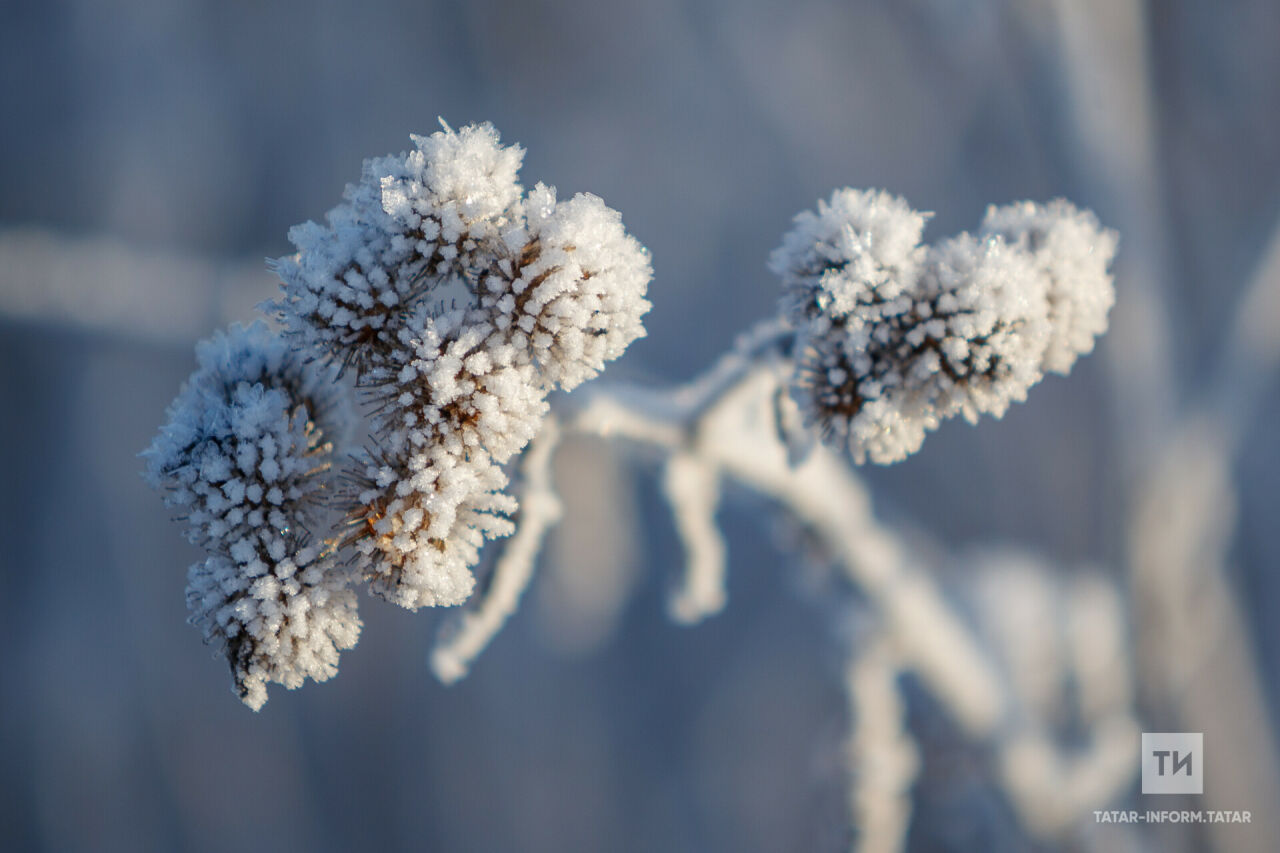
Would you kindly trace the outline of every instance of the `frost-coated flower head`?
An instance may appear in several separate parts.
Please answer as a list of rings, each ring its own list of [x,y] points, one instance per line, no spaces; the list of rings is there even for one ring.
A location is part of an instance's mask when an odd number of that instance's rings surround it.
[[[979,235],[962,234],[930,247],[919,243],[927,215],[911,210],[904,200],[883,192],[843,189],[812,211],[802,212],[770,262],[785,284],[781,308],[796,329],[794,397],[825,439],[848,448],[855,462],[894,463],[920,448],[926,433],[957,414],[972,422],[984,413],[1000,418],[1011,402],[1021,401],[1046,370],[1065,373],[1103,330],[1115,293],[1108,268],[1117,244],[1114,233],[1101,228],[1093,216],[1059,200],[1043,206],[1027,202],[989,210]]]
[[[295,688],[308,676],[322,681],[335,671],[338,651],[354,644],[360,628],[348,569],[336,566],[325,548],[305,548],[306,526],[315,521],[319,502],[327,487],[334,440],[345,441],[350,410],[330,370],[318,370],[260,322],[246,328],[236,325],[197,346],[198,367],[168,411],[169,420],[144,455],[148,481],[165,491],[166,504],[185,513],[189,539],[209,552],[210,558],[190,568],[187,596],[192,622],[227,655],[238,695],[255,710],[266,700],[265,682],[277,682]]]
[[[292,690],[301,686],[307,677],[322,682],[336,674],[340,651],[356,645],[362,625],[357,613],[357,596],[349,587],[353,575],[347,567],[336,565],[332,555],[312,545],[280,558],[271,557],[271,553],[289,554],[288,537],[279,537],[268,548],[241,555],[247,562],[218,553],[190,567],[186,595],[192,623],[204,631],[205,640],[224,649],[238,697],[256,711],[267,701],[266,683],[279,683]]]
[[[593,195],[581,194],[561,203],[552,188],[539,184],[526,196],[517,179],[523,151],[502,145],[494,128],[483,125],[413,137],[415,151],[366,161],[360,182],[347,188],[344,202],[328,214],[328,226],[309,223],[290,232],[298,253],[275,262],[284,294],[273,306],[294,338],[324,360],[352,369],[376,403],[373,433],[377,439],[351,472],[354,485],[348,496],[348,539],[373,593],[408,608],[462,603],[475,586],[471,570],[485,539],[510,533],[515,500],[503,493],[507,481],[499,466],[522,450],[539,428],[551,390],[572,388],[595,375],[645,332],[640,319],[650,306],[644,297],[652,271],[646,250],[624,230],[620,216]]]
[[[487,279],[485,304],[493,306],[497,326],[515,330],[515,339],[527,347],[546,382],[567,390],[596,375],[607,362],[620,356],[632,341],[644,334],[641,317],[650,307],[644,296],[652,272],[646,252],[624,230],[620,215],[592,194],[579,194],[566,202],[557,203],[555,189],[538,184],[529,196],[527,236],[520,253],[518,275],[507,281],[501,275]]]
[[[842,319],[854,313],[853,322],[867,319],[869,311],[885,315],[906,309],[903,286],[914,278],[926,252],[919,244],[929,214],[912,210],[903,199],[881,191],[862,191],[845,188],[834,192],[829,202],[820,200],[817,211],[803,211],[795,217],[794,226],[770,257],[770,268],[784,280],[784,311],[798,324],[823,316]]]
[[[227,551],[264,525],[285,531],[308,521],[325,486],[334,441],[343,442],[350,429],[350,405],[328,371],[314,369],[283,340],[259,321],[246,328],[236,324],[196,346],[197,368],[168,409],[168,420],[145,453],[147,479],[154,487],[165,489],[166,504],[184,512],[190,541],[211,551]]]
[[[276,306],[287,327],[325,357],[359,365],[378,364],[402,345],[401,336],[415,316],[413,309],[433,290],[488,266],[504,232],[520,224],[522,190],[516,179],[524,152],[517,146],[501,147],[496,130],[487,124],[412,138],[417,148],[412,152],[366,160],[360,182],[346,186],[343,203],[328,213],[328,227],[310,221],[291,229],[289,236],[298,254],[274,261],[284,292]]]

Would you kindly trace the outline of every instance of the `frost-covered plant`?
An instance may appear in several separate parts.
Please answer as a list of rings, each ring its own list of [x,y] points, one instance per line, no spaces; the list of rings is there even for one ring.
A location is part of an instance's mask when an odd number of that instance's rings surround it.
[[[928,215],[912,210],[904,200],[884,192],[844,189],[795,218],[795,226],[772,256],[771,267],[784,281],[783,312],[797,332],[796,371],[792,389],[806,417],[825,437],[847,444],[855,462],[893,463],[918,450],[927,432],[957,414],[974,423],[982,413],[1000,417],[1012,402],[1021,401],[1046,370],[1065,374],[1105,328],[1114,293],[1107,269],[1115,248],[1115,235],[1100,228],[1094,216],[1060,200],[1043,207],[1029,202],[989,210],[977,234],[964,233],[928,247],[919,242]]]
[[[517,509],[500,466],[529,442],[547,410],[546,395],[555,388],[571,388],[594,375],[644,332],[639,319],[650,307],[643,297],[651,274],[646,251],[622,229],[620,215],[589,194],[558,203],[554,189],[539,184],[526,196],[516,179],[524,151],[502,145],[491,126],[474,126],[415,139],[414,152],[367,161],[360,182],[347,188],[345,203],[330,212],[327,227],[310,222],[290,232],[298,253],[275,262],[285,291],[274,307],[299,346],[350,368],[378,402],[372,431],[377,441],[361,457],[347,517],[359,565],[375,594],[411,610],[427,605],[456,605],[466,600],[475,585],[471,570],[485,539],[512,532],[508,516]]]
[[[650,269],[647,253],[623,228],[619,215],[590,194],[559,202],[554,189],[540,184],[526,194],[517,180],[523,149],[501,145],[497,132],[486,124],[414,138],[414,151],[371,160],[323,225],[307,222],[289,233],[297,253],[274,261],[284,292],[270,307],[286,333],[273,338],[262,324],[216,337],[199,351],[200,368],[170,409],[170,423],[147,452],[152,483],[172,486],[170,504],[190,508],[191,538],[214,555],[193,570],[188,591],[193,620],[227,647],[241,697],[256,708],[263,702],[262,679],[298,686],[302,675],[327,678],[336,664],[336,650],[354,644],[359,623],[347,586],[352,579],[367,582],[372,593],[409,609],[463,603],[475,587],[472,570],[485,539],[511,534],[518,505],[501,466],[531,441],[548,410],[547,395],[590,379],[642,334]],[[312,420],[339,407],[344,370],[371,401],[370,445],[362,450],[341,449],[351,459],[342,489],[325,477],[333,450]],[[295,636],[304,614],[321,592],[342,603],[345,631],[333,627],[333,653],[302,649]],[[328,536],[311,512],[323,498],[343,514],[342,532]],[[333,568],[333,554],[350,550],[354,572]],[[302,547],[312,531],[319,545]]]
[[[303,356],[259,322],[246,329],[236,325],[197,346],[198,368],[169,409],[169,421],[144,455],[148,481],[165,491],[166,504],[184,513],[188,539],[210,555],[189,569],[187,598],[193,624],[226,653],[237,694],[255,710],[266,701],[265,683],[274,682],[297,688],[308,676],[320,682],[336,674],[339,651],[355,646],[361,628],[350,571],[333,560],[332,548],[308,543],[332,463],[334,440],[342,440],[349,427],[345,399],[337,393],[331,375],[306,363]]]
[[[1048,785],[1020,755],[1049,741],[1038,728],[1016,749],[1001,741],[1000,722],[1020,707],[1018,690],[902,539],[874,519],[866,491],[848,463],[893,463],[920,449],[926,434],[951,417],[1000,416],[1048,372],[1066,373],[1106,328],[1116,236],[1066,201],[991,207],[976,232],[922,244],[927,216],[886,192],[843,189],[798,217],[769,262],[784,284],[777,316],[756,327],[700,379],[672,390],[600,385],[548,401],[592,378],[642,334],[650,269],[648,254],[600,199],[584,193],[562,202],[551,187],[517,183],[523,152],[486,124],[414,137],[410,152],[371,160],[324,224],[306,223],[289,232],[297,252],[274,262],[283,290],[267,307],[284,331],[235,327],[197,348],[198,367],[169,411],[169,422],[146,453],[148,477],[185,516],[189,538],[210,553],[189,572],[191,620],[227,653],[238,694],[257,710],[269,681],[295,688],[307,677],[323,681],[359,635],[354,586],[411,610],[473,602],[441,632],[430,661],[442,681],[459,679],[519,604],[548,531],[563,514],[552,480],[552,461],[562,439],[586,435],[644,447],[664,460],[663,489],[688,558],[671,604],[673,618],[693,624],[725,604],[726,551],[716,518],[724,479],[735,480],[765,495],[814,535],[871,612],[849,656],[850,711],[859,726],[850,759],[888,768],[885,776],[855,771],[851,805],[869,849],[894,849],[910,819],[909,793],[918,764],[897,691],[897,672],[914,671],[971,738],[992,744],[1021,779]],[[1080,804],[1121,788],[1131,770],[1108,745],[1097,762],[1103,770]],[[514,533],[479,596],[474,573],[486,541]],[[353,386],[365,399],[368,442],[355,448],[344,415]],[[1104,717],[1115,732],[1130,730],[1126,705]],[[1063,827],[1071,817],[1056,814],[1033,825]]]

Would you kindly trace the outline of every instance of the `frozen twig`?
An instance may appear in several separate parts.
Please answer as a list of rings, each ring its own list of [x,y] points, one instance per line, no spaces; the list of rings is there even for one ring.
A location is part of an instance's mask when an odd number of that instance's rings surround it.
[[[1033,558],[1014,553],[985,555],[975,568],[972,592],[991,655],[1007,673],[1013,711],[998,744],[998,767],[1010,800],[1030,832],[1051,840],[1077,825],[1083,816],[1114,801],[1132,782],[1137,769],[1134,757],[1140,727],[1133,715],[1132,681],[1128,659],[1126,614],[1115,583],[1093,572],[1078,571],[1066,577]],[[1061,732],[1074,732],[1075,737],[1063,738]]]
[[[516,609],[532,578],[535,564],[546,534],[560,518],[561,504],[555,492],[551,476],[553,457],[559,438],[559,428],[554,418],[548,417],[525,455],[521,467],[524,478],[517,530],[506,544],[495,566],[491,582],[478,606],[461,613],[449,632],[439,640],[431,655],[431,667],[438,678],[445,683],[452,683],[465,676],[471,664],[502,628]]]
[[[762,362],[731,384],[701,385],[716,391],[699,398],[697,408],[656,401],[655,392],[605,384],[586,390],[568,420],[572,429],[619,438],[681,458],[689,452],[681,442],[687,434],[697,434],[702,476],[712,469],[768,497],[816,533],[835,556],[847,579],[868,597],[883,624],[883,636],[851,665],[850,684],[883,684],[879,667],[891,658],[900,670],[915,672],[973,739],[993,743],[1012,799],[1031,831],[1051,838],[1078,822],[1082,815],[1113,800],[1132,779],[1138,727],[1132,715],[1132,692],[1123,653],[1124,613],[1114,589],[1083,578],[1066,591],[1067,612],[1061,630],[1037,621],[1015,636],[1002,636],[997,648],[1015,654],[1061,631],[1065,634],[1052,655],[1054,669],[1042,674],[1032,662],[1005,678],[904,541],[874,518],[867,493],[853,470],[825,445],[816,447],[804,463],[793,466],[771,420],[777,388],[787,371],[786,364]],[[878,780],[871,789],[853,788],[851,798],[867,849],[894,849],[895,828],[910,813],[890,795],[896,781]],[[1062,746],[1050,735],[1051,720],[1041,718],[1069,680],[1076,684],[1089,742],[1083,750]],[[849,697],[854,708],[865,702],[883,712],[889,708],[884,693],[867,686],[868,694]],[[881,744],[894,755],[905,780],[906,753]],[[856,734],[854,743],[866,745],[873,734]],[[691,424],[680,417],[691,410],[701,413]],[[1031,682],[1048,678],[1053,684],[1037,690]],[[1029,718],[1024,715],[1028,707],[1041,709]],[[1024,722],[1006,728],[1014,717]]]
[[[821,537],[838,559],[846,577],[880,606],[905,664],[920,674],[971,735],[984,736],[994,731],[1002,712],[1002,687],[970,633],[946,603],[933,581],[910,562],[907,549],[897,536],[874,519],[866,491],[855,474],[835,452],[824,446],[816,447],[804,464],[792,467],[773,427],[773,394],[779,386],[781,364],[760,363],[731,386],[719,387],[693,408],[659,404],[646,408],[644,403],[655,399],[655,393],[600,383],[583,391],[567,424],[569,428],[593,434],[611,436],[669,452],[682,448],[681,437],[695,429],[703,436],[704,463],[716,466],[721,472],[772,499]],[[672,418],[672,412],[703,411],[698,426]]]
[[[678,622],[692,624],[720,611],[725,605],[726,548],[714,515],[719,504],[720,488],[718,471],[691,452],[677,452],[668,458],[663,475],[663,492],[672,509],[678,532],[686,554],[683,577],[669,604],[670,615]]]
[[[920,767],[920,757],[907,725],[906,710],[897,684],[902,665],[890,642],[881,636],[862,644],[846,666],[845,682],[853,733],[848,744],[850,773],[849,801],[857,836],[855,850],[859,853],[895,853],[904,849],[912,808],[910,791]]]
[[[817,447],[803,464],[792,468],[771,424],[772,396],[779,380],[776,365],[766,365],[749,376],[708,415],[706,445],[724,473],[772,499],[818,535],[836,556],[846,578],[873,601],[906,666],[919,674],[971,735],[982,737],[994,731],[1003,711],[1003,688],[968,629],[954,613],[929,575],[914,561],[900,537],[875,519],[864,485],[837,453],[824,445]]]

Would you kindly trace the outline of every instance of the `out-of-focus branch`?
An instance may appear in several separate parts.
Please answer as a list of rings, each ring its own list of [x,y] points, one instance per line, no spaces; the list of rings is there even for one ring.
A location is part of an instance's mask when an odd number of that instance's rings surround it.
[[[0,231],[0,319],[72,326],[139,341],[188,345],[205,334],[208,328],[251,316],[254,306],[273,295],[277,283],[262,261],[219,264],[197,257],[169,251],[147,251],[107,237],[74,238],[31,227]]]
[[[1195,395],[1178,384],[1168,316],[1161,285],[1168,270],[1165,210],[1157,168],[1156,101],[1152,94],[1147,43],[1149,8],[1143,0],[1048,0],[1055,13],[1064,76],[1073,111],[1079,160],[1091,163],[1098,196],[1112,195],[1126,243],[1126,261],[1108,345],[1122,456],[1135,469],[1127,541],[1143,695],[1148,712],[1164,719],[1160,725],[1205,732],[1207,751],[1230,769],[1204,788],[1211,808],[1251,808],[1264,820],[1280,806],[1280,777],[1263,688],[1243,615],[1226,576],[1236,496],[1229,469],[1254,405],[1280,356],[1280,231],[1273,239],[1253,282],[1246,288],[1206,400],[1179,415],[1177,399]],[[1217,824],[1208,828],[1216,850],[1265,850],[1274,832],[1239,833]]]
[[[1213,396],[1208,407],[1220,413],[1228,426],[1228,436],[1234,449],[1242,439],[1242,432],[1251,422],[1255,407],[1280,367],[1280,222],[1278,222],[1252,278],[1239,298],[1234,322],[1229,329],[1211,387]]]
[[[852,714],[860,724],[871,720],[870,729],[854,734],[854,756],[869,763],[853,772],[874,775],[891,765],[894,772],[863,785],[870,775],[856,775],[850,802],[860,829],[860,849],[900,850],[910,809],[902,798],[914,775],[914,747],[904,751],[896,674],[910,670],[942,702],[968,736],[995,749],[1012,799],[1032,832],[1051,838],[1073,827],[1088,810],[1102,807],[1134,778],[1138,727],[1132,716],[1132,693],[1123,660],[1124,614],[1114,589],[1107,587],[1105,602],[1084,581],[1069,589],[1067,631],[1050,677],[1059,691],[1074,682],[1091,741],[1084,750],[1065,749],[1051,736],[1050,721],[1026,716],[1027,702],[943,592],[904,539],[875,519],[865,487],[844,458],[824,445],[813,446],[804,462],[793,464],[778,428],[776,400],[790,367],[780,351],[764,346],[730,355],[711,372],[717,381],[698,381],[674,394],[603,383],[582,390],[565,413],[566,430],[621,440],[658,453],[671,465],[696,466],[698,481],[704,485],[715,477],[729,478],[769,498],[813,532],[833,556],[846,579],[869,599],[878,627],[874,643],[854,651],[848,678]],[[694,509],[702,521],[715,503],[703,499],[694,507],[672,502],[678,516]],[[1037,637],[1053,627],[1035,623],[1028,630]],[[1029,639],[1023,636],[1004,639],[1015,644]]]
[[[1041,6],[1049,12],[1052,45],[1060,61],[1059,71],[1071,118],[1070,168],[1108,219],[1124,235],[1123,262],[1118,274],[1120,282],[1106,347],[1122,429],[1116,430],[1125,444],[1123,458],[1138,466],[1169,424],[1177,400],[1176,355],[1170,336],[1169,311],[1162,288],[1169,277],[1166,213],[1158,167],[1157,108],[1149,72],[1148,13],[1146,0],[1032,0],[1019,4],[1031,10]]]
[[[1167,726],[1205,733],[1205,750],[1226,772],[1216,773],[1204,789],[1208,809],[1251,809],[1259,822],[1271,822],[1280,803],[1280,786],[1275,763],[1276,747],[1267,717],[1267,705],[1247,631],[1247,620],[1228,581],[1226,562],[1234,529],[1236,493],[1231,478],[1232,449],[1228,426],[1217,413],[1188,416],[1167,441],[1133,501],[1128,550],[1136,609],[1138,658],[1145,678],[1145,701],[1151,712]],[[1213,836],[1216,850],[1269,850],[1271,832],[1229,833],[1224,829]]]
[[[1094,572],[1078,571],[1066,575],[1029,556],[1014,552],[986,555],[968,572],[981,630],[993,656],[1006,673],[1014,709],[998,746],[998,762],[1005,792],[1030,831],[1044,838],[1060,837],[1091,811],[1112,802],[1132,784],[1138,768],[1135,760],[1140,728],[1134,716],[1126,611],[1114,581]],[[1061,732],[1075,732],[1079,735],[1062,744]]]
[[[849,803],[857,834],[857,850],[861,853],[892,853],[904,849],[912,811],[911,788],[919,772],[920,756],[907,726],[906,711],[898,686],[901,666],[891,643],[881,636],[864,643],[852,656],[846,668],[845,682],[853,731],[849,742],[850,774]]]
[[[1242,294],[1209,390],[1200,404],[1176,421],[1139,484],[1132,501],[1128,546],[1138,623],[1137,650],[1147,682],[1144,699],[1154,713],[1187,730],[1205,732],[1206,750],[1230,769],[1204,788],[1212,809],[1252,809],[1260,821],[1272,822],[1280,801],[1280,769],[1268,715],[1268,703],[1247,627],[1247,618],[1228,579],[1228,560],[1236,519],[1236,491],[1230,473],[1258,401],[1280,363],[1280,234],[1278,227],[1253,277]],[[1215,847],[1225,850],[1265,850],[1276,826],[1271,822],[1271,832],[1233,833],[1213,827]]]
[[[704,393],[686,391],[678,404],[658,393],[602,383],[582,390],[565,425],[569,429],[622,439],[670,453],[685,448],[684,436],[696,430],[703,463],[771,498],[817,534],[835,554],[846,577],[870,598],[884,617],[889,635],[905,665],[917,672],[947,706],[970,735],[983,737],[995,730],[1003,711],[1003,688],[968,629],[949,607],[930,577],[911,561],[907,549],[895,534],[875,520],[866,490],[843,459],[825,446],[816,447],[803,465],[791,466],[773,424],[773,398],[782,374],[778,364],[763,360],[749,370],[742,370],[736,383],[694,383]],[[699,413],[696,423],[685,419],[691,413]],[[726,357],[734,365],[740,355]]]
[[[706,464],[693,452],[677,452],[668,459],[664,470],[663,491],[672,509],[676,528],[686,552],[686,568],[681,582],[670,602],[670,613],[675,620],[684,624],[692,624],[723,609],[726,599],[725,579],[726,569],[725,543],[715,519],[720,493],[719,475],[714,467]]]

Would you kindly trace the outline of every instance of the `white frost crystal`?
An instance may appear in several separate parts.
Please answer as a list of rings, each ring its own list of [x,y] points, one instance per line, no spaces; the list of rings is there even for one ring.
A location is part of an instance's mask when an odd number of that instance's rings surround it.
[[[355,645],[361,627],[349,570],[334,563],[328,549],[306,545],[306,528],[325,489],[333,438],[341,439],[347,429],[345,404],[327,372],[315,369],[260,322],[246,329],[236,325],[197,347],[198,368],[169,409],[169,421],[146,452],[147,476],[153,485],[166,490],[166,503],[185,513],[189,539],[211,553],[207,559],[190,567],[187,597],[192,622],[226,653],[238,695],[256,711],[266,700],[266,684],[273,681],[295,689],[308,677],[321,681],[335,674],[339,651]]]
[[[413,139],[415,151],[367,161],[360,183],[347,188],[345,202],[329,213],[327,227],[309,223],[290,232],[299,253],[276,262],[284,293],[275,306],[287,328],[324,356],[353,370],[378,402],[372,430],[378,442],[362,456],[348,517],[360,568],[374,593],[406,608],[461,604],[473,590],[472,567],[486,538],[510,534],[516,505],[500,466],[526,446],[547,412],[546,395],[557,388],[569,389],[593,376],[644,332],[640,319],[650,306],[644,297],[651,272],[647,251],[623,229],[620,216],[594,196],[582,194],[560,203],[553,189],[540,184],[526,196],[517,180],[523,153],[517,146],[503,147],[494,128],[484,124]]]
[[[1065,373],[1103,330],[1115,294],[1108,268],[1117,244],[1114,233],[1100,227],[1095,217],[1059,199],[1045,206],[1027,202],[989,210],[978,235],[961,234],[930,247],[919,244],[927,215],[912,210],[903,199],[878,191],[842,189],[813,211],[802,212],[770,263],[784,281],[783,312],[796,328],[794,398],[825,439],[848,448],[855,462],[893,463],[916,451],[941,421],[960,414],[972,423],[983,413],[999,417],[1048,371]]]

